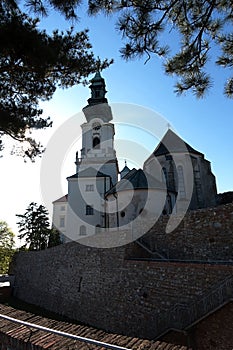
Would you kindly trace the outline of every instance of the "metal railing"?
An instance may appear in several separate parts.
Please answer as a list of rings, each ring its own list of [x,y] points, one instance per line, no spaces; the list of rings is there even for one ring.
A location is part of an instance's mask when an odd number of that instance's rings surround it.
[[[20,320],[1,314],[0,315],[0,319],[4,319],[17,324],[23,325],[30,328],[34,328],[45,332],[51,333],[68,338],[79,341],[87,343],[108,349],[119,350],[131,350],[131,349],[108,343],[99,341],[89,338],[79,336],[65,332],[60,331],[42,326],[24,321]]]
[[[195,301],[190,304],[177,303],[169,310],[163,314],[163,317],[158,317],[157,322],[156,337],[158,337],[165,333],[170,329],[176,329],[183,330],[189,327],[210,313],[216,310],[227,302],[233,298],[233,277],[230,276],[223,280],[220,285],[217,286],[212,290],[206,294],[200,299]]]
[[[158,258],[166,261],[167,260],[169,259],[163,254],[162,254],[157,250],[156,249],[152,250],[149,244],[148,244],[142,237],[138,239],[137,238],[136,243],[139,245],[152,255],[153,257],[157,256]]]

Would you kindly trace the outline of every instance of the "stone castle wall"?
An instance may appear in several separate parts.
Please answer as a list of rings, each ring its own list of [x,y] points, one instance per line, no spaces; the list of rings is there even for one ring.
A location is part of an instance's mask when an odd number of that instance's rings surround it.
[[[38,252],[21,252],[16,255],[12,269],[16,281],[15,293],[16,297],[79,321],[108,331],[146,338],[153,338],[157,336],[164,321],[173,311],[179,314],[179,307],[186,307],[203,299],[227,280],[231,279],[233,275],[232,250],[233,226],[233,203],[225,206],[193,212],[188,214],[181,225],[172,233],[166,234],[162,231],[166,218],[162,219],[148,235],[154,234],[155,246],[161,250],[169,249],[169,255],[175,260],[169,261],[140,259],[145,252],[135,242],[123,247],[104,249],[92,248],[73,242]],[[232,290],[228,288],[228,297],[233,297]],[[213,263],[213,259],[223,261]],[[180,260],[197,260],[192,262]]]
[[[228,204],[206,209],[201,209],[188,212],[178,227],[170,233],[166,233],[166,228],[169,217],[167,216],[162,216],[156,224],[147,234],[142,237],[141,241],[153,252],[158,253],[166,258],[182,260],[211,261],[233,261],[233,203]]]

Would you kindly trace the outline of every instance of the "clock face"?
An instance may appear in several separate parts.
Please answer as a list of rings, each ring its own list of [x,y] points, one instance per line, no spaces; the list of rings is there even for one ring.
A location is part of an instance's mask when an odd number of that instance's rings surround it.
[[[95,124],[94,122],[92,126],[94,131],[95,129],[96,131],[100,129],[101,128],[101,124],[97,122],[95,122]]]

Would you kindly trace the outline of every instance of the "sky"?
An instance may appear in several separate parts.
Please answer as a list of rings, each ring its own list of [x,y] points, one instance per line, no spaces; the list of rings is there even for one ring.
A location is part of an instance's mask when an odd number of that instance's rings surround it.
[[[163,70],[161,58],[153,57],[145,64],[145,59],[126,62],[120,56],[119,49],[122,43],[120,35],[116,33],[113,19],[102,16],[92,18],[81,16],[80,22],[75,26],[77,31],[88,27],[94,53],[101,58],[114,58],[114,64],[101,73],[105,80],[108,92],[106,96],[110,105],[131,104],[156,112],[170,124],[182,138],[194,148],[205,154],[206,159],[211,160],[212,170],[216,177],[218,193],[233,190],[233,183],[232,179],[233,169],[232,155],[233,145],[233,100],[224,97],[223,92],[224,83],[230,72],[215,66],[209,61],[208,68],[213,78],[213,85],[211,89],[203,99],[198,99],[190,92],[179,98],[174,92],[175,77],[166,76]],[[17,235],[17,219],[15,214],[23,214],[31,201],[44,205],[41,193],[41,159],[37,159],[35,163],[28,162],[24,163],[23,159],[9,154],[13,143],[8,138],[5,142],[5,149],[0,160],[1,171],[0,175],[1,183],[1,189],[0,220],[5,220]],[[62,129],[62,125],[75,115],[79,125],[84,121],[81,111],[90,96],[90,89],[81,85],[65,90],[58,89],[51,100],[41,104],[45,116],[51,116],[54,126],[48,130],[36,133],[45,147],[57,131]],[[116,139],[129,139],[146,144],[147,151],[151,153],[156,146],[156,139],[147,135],[140,135],[140,131],[130,127],[116,125]],[[64,161],[61,174],[56,174],[60,178],[63,194],[67,193],[66,177],[75,173],[75,151],[80,149],[80,140],[77,144],[71,145],[70,152]],[[64,29],[65,21],[54,13],[53,16],[42,21],[41,26],[51,30],[55,28]],[[146,117],[146,113],[143,113],[143,123],[148,131],[156,121]],[[131,162],[126,150],[125,156],[121,154],[120,161],[120,167],[124,166],[124,158],[134,167],[133,161]],[[54,153],[54,159],[58,157],[59,147]],[[54,200],[61,195],[58,193]],[[51,169],[53,161],[51,160]]]

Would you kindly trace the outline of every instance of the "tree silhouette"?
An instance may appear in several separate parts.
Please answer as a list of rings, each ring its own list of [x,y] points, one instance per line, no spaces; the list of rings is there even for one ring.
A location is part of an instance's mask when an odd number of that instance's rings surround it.
[[[87,30],[76,33],[72,28],[64,33],[56,30],[50,35],[46,32],[38,29],[39,20],[34,15],[47,16],[53,9],[62,15],[68,20],[77,20],[77,7],[84,1],[78,0],[65,1],[61,0],[25,0],[20,3],[20,8],[15,0],[3,0],[0,4],[0,149],[3,148],[3,137],[8,135],[21,143],[28,143],[28,148],[21,153],[32,160],[43,151],[42,145],[31,137],[30,131],[34,129],[43,129],[51,126],[51,119],[42,116],[42,111],[39,107],[39,102],[51,99],[57,87],[67,88],[81,83],[85,83],[88,76],[97,70],[101,70],[109,66],[113,62],[105,59],[101,61],[95,58],[91,48]],[[233,3],[225,0],[214,1],[190,0],[159,1],[151,0],[88,0],[88,13],[94,15],[102,11],[106,14],[114,13],[117,18],[117,30],[122,34],[125,44],[121,50],[122,57],[128,60],[145,55],[150,58],[153,54],[164,58],[164,69],[167,74],[177,76],[178,80],[175,86],[175,90],[179,95],[190,89],[198,97],[202,97],[212,84],[213,80],[207,69],[207,63],[211,57],[217,65],[230,70],[233,65],[233,35],[232,31],[233,17]],[[165,41],[171,31],[175,31],[178,39],[178,52],[173,53],[174,48],[171,43]],[[224,92],[226,96],[233,97],[233,77],[230,75],[224,86]]]
[[[34,202],[29,204],[29,205],[24,214],[19,214],[15,215],[21,220],[17,224],[19,228],[19,234],[20,232],[19,238],[24,239],[26,243],[22,246],[24,247],[28,246],[30,250],[42,250],[47,248],[50,234],[51,231],[49,227],[50,226],[47,209],[42,205],[38,205]]]
[[[73,28],[62,33],[55,29],[52,36],[38,28],[39,20],[31,17],[22,11],[14,0],[2,0],[0,4],[0,149],[3,149],[3,136],[7,135],[24,145],[24,151],[21,152],[24,157],[28,157],[32,160],[43,151],[42,145],[34,140],[30,135],[31,130],[48,128],[51,124],[50,118],[42,117],[42,111],[39,107],[39,102],[51,99],[57,87],[67,88],[80,83],[86,83],[86,78],[98,68],[102,69],[107,67],[111,62],[104,60],[96,59],[91,49],[87,30],[75,33]],[[75,18],[75,7],[79,1],[63,1],[57,0],[37,1],[25,1],[24,5],[28,8],[45,15],[49,10],[42,4],[46,4],[64,15],[66,19]]]
[[[56,228],[52,228],[50,232],[48,243],[48,248],[50,248],[61,244],[62,242],[61,243],[60,233]]]

